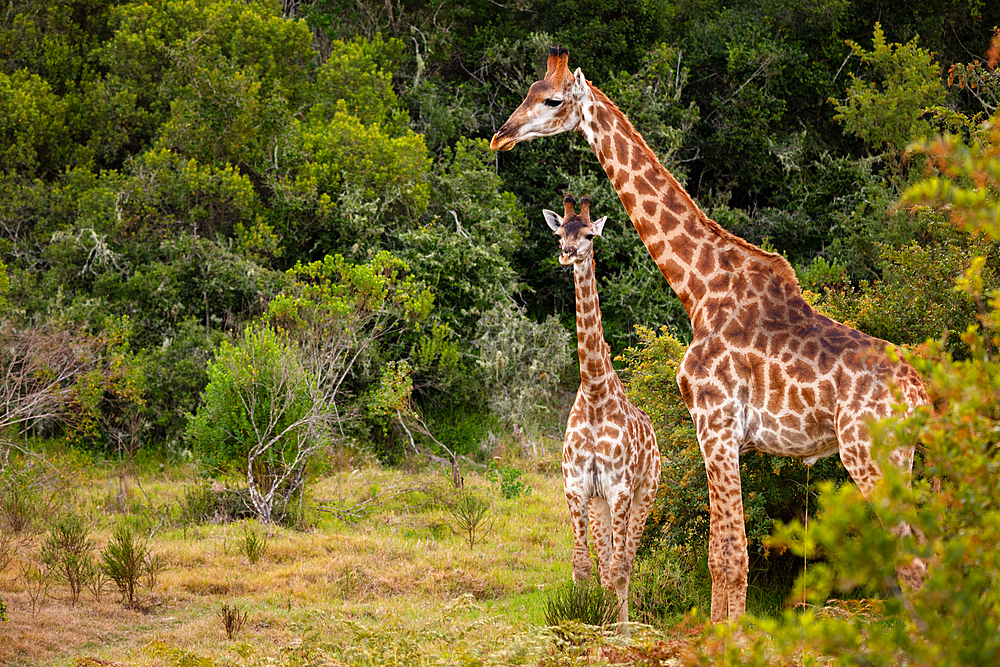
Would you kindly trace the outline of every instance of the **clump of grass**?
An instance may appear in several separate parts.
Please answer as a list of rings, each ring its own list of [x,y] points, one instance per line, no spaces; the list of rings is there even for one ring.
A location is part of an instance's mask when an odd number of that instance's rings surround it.
[[[248,616],[247,611],[236,604],[223,603],[217,615],[221,620],[228,639],[233,640],[242,630],[247,620]]]
[[[248,560],[251,565],[255,565],[267,552],[269,545],[269,538],[265,527],[261,526],[257,521],[249,521],[243,524],[242,534],[237,545],[239,550]]]
[[[545,607],[545,621],[548,626],[554,627],[574,622],[589,626],[605,626],[617,620],[619,603],[614,590],[604,589],[594,577],[581,582],[569,582],[553,590],[547,597]]]
[[[710,582],[699,576],[686,563],[678,548],[655,547],[638,561],[630,583],[630,605],[636,621],[658,626],[666,619],[683,616],[693,607],[706,608],[710,602]]]
[[[464,538],[468,544],[470,549],[474,548],[477,541],[481,541],[492,527],[494,519],[491,505],[488,500],[480,497],[471,492],[462,492],[449,508],[449,513],[452,518],[452,530],[458,535]]]

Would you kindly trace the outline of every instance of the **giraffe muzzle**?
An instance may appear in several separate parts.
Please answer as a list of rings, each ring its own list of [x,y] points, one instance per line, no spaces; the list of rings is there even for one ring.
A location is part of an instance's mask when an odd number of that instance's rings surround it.
[[[492,150],[502,152],[511,150],[519,142],[508,134],[503,126],[492,138],[490,143],[490,147]]]

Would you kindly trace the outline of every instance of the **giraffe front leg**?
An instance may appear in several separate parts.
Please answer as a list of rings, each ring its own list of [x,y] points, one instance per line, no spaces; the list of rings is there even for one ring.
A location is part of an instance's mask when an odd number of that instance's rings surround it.
[[[705,460],[710,499],[710,537],[708,563],[712,581],[711,619],[713,623],[736,619],[745,613],[749,562],[741,491],[738,452],[734,446],[726,447],[717,439],[701,446]]]
[[[626,486],[617,490],[609,500],[611,520],[612,546],[612,552],[610,578],[618,599],[618,613],[619,631],[628,633],[625,625],[628,621],[628,605],[629,583],[632,565],[628,552],[628,536],[632,515],[632,490]]]
[[[571,561],[573,582],[579,583],[590,578],[591,566],[590,554],[587,542],[588,510],[589,500],[577,491],[567,488],[565,493],[574,535],[574,543]]]

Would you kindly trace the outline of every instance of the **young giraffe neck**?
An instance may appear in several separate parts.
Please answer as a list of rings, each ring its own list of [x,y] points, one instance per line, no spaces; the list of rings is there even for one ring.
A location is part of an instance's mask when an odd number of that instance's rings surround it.
[[[590,403],[596,405],[607,398],[612,384],[608,380],[614,373],[607,344],[604,339],[599,300],[596,287],[595,262],[592,256],[587,259],[573,264],[575,288],[578,353],[580,365],[581,389],[587,396]]]
[[[579,131],[584,135],[612,183],[641,239],[663,275],[680,299],[693,323],[697,324],[696,312],[713,288],[711,277],[719,271],[727,273],[740,268],[745,271],[747,260],[756,259],[783,280],[798,285],[794,273],[781,255],[769,253],[730,233],[705,215],[667,169],[662,166],[642,137],[616,105],[593,85],[589,85],[589,99],[584,100]]]

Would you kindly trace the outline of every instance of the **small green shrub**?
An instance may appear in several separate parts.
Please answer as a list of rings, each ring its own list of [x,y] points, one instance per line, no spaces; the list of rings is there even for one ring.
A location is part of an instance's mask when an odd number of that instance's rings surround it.
[[[452,519],[452,531],[466,540],[470,549],[474,548],[477,541],[481,541],[485,535],[492,528],[493,518],[492,507],[488,500],[484,499],[469,491],[463,491],[448,509]]]
[[[251,520],[243,524],[242,534],[238,541],[238,549],[248,560],[251,565],[255,565],[267,552],[269,545],[269,537],[267,533],[267,529],[255,521]]]
[[[100,568],[117,587],[121,596],[122,603],[127,607],[134,608],[138,606],[137,592],[143,575],[147,572],[147,562],[150,555],[150,550],[147,541],[134,533],[126,521],[120,521],[114,529],[111,540],[101,554]]]
[[[644,557],[637,560],[630,584],[630,616],[636,621],[652,625],[660,625],[666,619],[679,617],[687,613],[693,608],[707,609],[710,602],[710,580],[698,574],[678,547],[656,544],[649,549]]]
[[[526,484],[521,478],[523,472],[512,466],[504,465],[502,466],[494,466],[489,469],[486,474],[487,479],[497,484],[501,497],[505,499],[512,499],[522,495],[528,495],[531,491],[531,487]]]
[[[93,556],[94,542],[89,537],[89,528],[84,519],[74,513],[70,512],[58,518],[52,527],[42,547],[41,559],[53,572],[57,579],[69,587],[71,603],[75,606],[83,589],[94,573]]]

